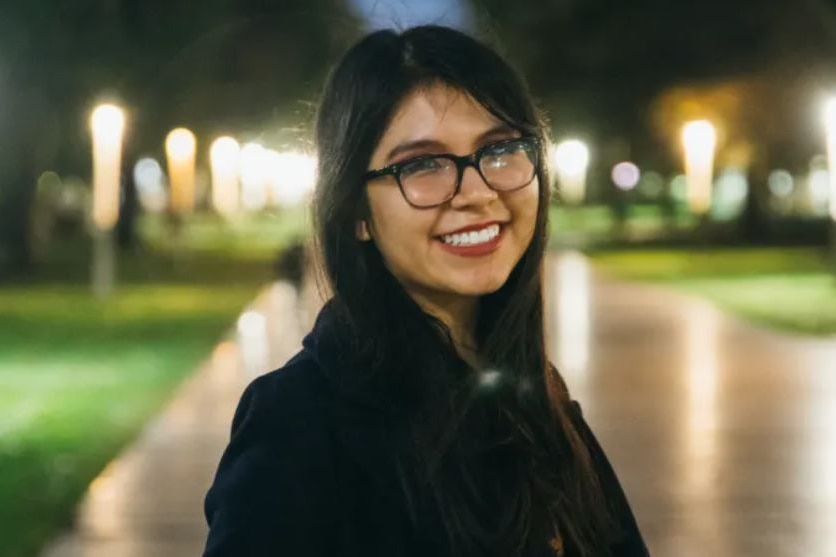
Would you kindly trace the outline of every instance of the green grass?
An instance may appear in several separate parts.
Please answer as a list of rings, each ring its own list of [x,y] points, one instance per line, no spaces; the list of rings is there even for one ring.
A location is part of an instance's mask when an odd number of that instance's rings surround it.
[[[184,243],[176,257],[162,237],[144,230],[151,248],[120,259],[120,281],[113,297],[100,303],[91,297],[87,283],[88,251],[84,245],[61,246],[49,263],[41,266],[35,274],[15,284],[0,287],[0,541],[0,557],[33,557],[44,543],[70,522],[74,508],[92,478],[133,438],[231,325],[240,310],[272,276],[270,264],[277,251],[294,235],[269,224],[246,223],[254,242],[227,240],[214,245],[205,237],[224,237],[224,230],[202,222],[200,247]]]
[[[692,230],[698,222],[682,205],[676,205],[673,222],[669,223],[660,206],[646,203],[630,205],[623,230],[619,230],[617,221],[610,207],[603,205],[586,205],[575,207],[556,204],[549,207],[550,233],[550,247],[573,246],[586,245],[611,241],[622,235],[629,237],[656,237],[668,235],[671,227],[677,230]]]
[[[707,298],[722,308],[760,325],[786,331],[817,335],[836,335],[836,282],[825,250],[809,249],[744,249],[730,248],[709,250],[639,250],[604,252],[594,252],[590,254],[597,267],[613,275],[626,279],[656,282]]]
[[[182,229],[179,247],[189,253],[242,256],[255,256],[260,257],[272,255],[277,247],[277,242],[281,244],[307,236],[310,232],[311,225],[308,211],[304,208],[284,209],[276,213],[247,217],[241,217],[228,222],[220,221],[218,216],[198,214],[192,217],[188,225]],[[139,228],[148,245],[165,250],[172,248],[170,227],[163,218],[149,216],[140,221]]]

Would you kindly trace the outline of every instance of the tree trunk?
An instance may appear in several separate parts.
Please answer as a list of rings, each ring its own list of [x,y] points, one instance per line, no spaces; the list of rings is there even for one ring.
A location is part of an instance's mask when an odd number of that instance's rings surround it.
[[[24,168],[21,161],[12,161],[12,168],[6,167],[6,171],[0,174],[0,189],[5,190],[0,201],[0,277],[18,273],[31,267],[32,263],[31,228],[31,211],[34,200],[34,188],[36,178]]]
[[[741,238],[748,244],[763,244],[769,242],[770,230],[768,218],[765,210],[764,193],[767,189],[769,165],[765,162],[755,162],[749,174],[749,189],[744,210],[739,221]]]

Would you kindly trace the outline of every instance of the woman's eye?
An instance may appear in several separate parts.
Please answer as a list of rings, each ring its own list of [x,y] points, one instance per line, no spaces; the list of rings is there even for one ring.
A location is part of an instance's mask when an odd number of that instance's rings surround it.
[[[507,154],[488,154],[483,158],[482,166],[486,168],[497,169],[503,168],[508,165],[509,162]]]
[[[526,145],[522,142],[510,142],[492,146],[484,151],[482,164],[489,167],[500,168],[504,167],[512,160],[517,158],[517,156],[523,153],[527,153]]]
[[[485,152],[486,157],[500,157],[506,155],[512,155],[525,150],[525,146],[522,142],[516,141],[489,147]]]
[[[401,170],[402,175],[410,175],[430,173],[442,170],[444,166],[441,160],[433,158],[428,158],[410,162],[403,166]]]

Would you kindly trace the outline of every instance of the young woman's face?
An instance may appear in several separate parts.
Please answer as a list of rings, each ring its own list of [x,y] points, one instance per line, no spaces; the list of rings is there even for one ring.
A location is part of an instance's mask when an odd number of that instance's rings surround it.
[[[487,185],[475,168],[469,165],[464,171],[459,193],[443,205],[430,208],[415,208],[405,200],[393,176],[385,176],[369,181],[367,187],[371,216],[369,223],[358,223],[358,237],[375,242],[388,268],[409,293],[423,297],[478,296],[496,291],[503,285],[533,238],[540,186],[536,177],[526,186],[514,191],[496,192]],[[403,101],[372,155],[368,169],[377,169],[421,155],[449,153],[466,156],[486,144],[519,137],[519,132],[505,125],[465,93],[440,84],[418,89]],[[441,237],[466,226],[490,222],[501,223],[498,243],[488,247],[464,248],[449,247]],[[454,242],[473,240],[459,236]]]

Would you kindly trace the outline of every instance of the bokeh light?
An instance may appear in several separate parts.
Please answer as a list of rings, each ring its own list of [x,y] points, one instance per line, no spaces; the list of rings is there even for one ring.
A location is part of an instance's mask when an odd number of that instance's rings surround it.
[[[712,200],[711,216],[717,220],[725,221],[732,220],[740,216],[745,206],[749,188],[748,180],[744,171],[737,168],[727,168],[720,173],[715,186],[715,193]]]
[[[125,120],[124,111],[119,107],[113,104],[102,104],[95,108],[91,115],[91,127],[94,134],[100,139],[104,141],[120,141],[125,127]]]
[[[636,187],[639,182],[641,175],[639,167],[635,164],[629,161],[625,161],[614,165],[611,174],[611,178],[616,187],[623,190],[630,190]]]
[[[640,180],[637,189],[642,195],[650,199],[657,199],[665,192],[665,181],[662,175],[654,171],[648,171],[641,174]]]
[[[212,186],[211,195],[213,208],[220,214],[229,217],[237,211],[239,202],[239,176],[241,160],[241,146],[234,138],[227,136],[216,138],[210,148],[210,159],[212,179]]]
[[[794,187],[794,180],[792,175],[787,170],[779,169],[771,172],[768,177],[768,186],[770,191],[775,197],[782,198],[787,198],[792,194]]]
[[[566,202],[572,204],[578,204],[582,202],[585,196],[587,167],[589,163],[590,153],[588,146],[582,141],[577,139],[567,139],[554,146],[552,153],[552,164],[556,172],[562,199]]]
[[[678,174],[671,179],[670,186],[670,192],[673,199],[681,203],[686,203],[688,198],[688,184],[687,177],[682,174]]]
[[[93,223],[101,230],[109,230],[114,227],[118,218],[122,144],[125,122],[124,110],[113,104],[103,104],[93,110],[90,120],[93,138]]]
[[[271,177],[270,183],[272,199],[276,204],[287,207],[297,205],[305,201],[313,189],[316,178],[316,159],[312,156],[304,153],[293,151],[278,153],[274,151],[271,155],[270,163]]]
[[[244,208],[250,211],[257,211],[263,209],[267,202],[267,191],[270,172],[270,155],[261,143],[251,142],[244,145],[241,150],[240,155],[241,201]]]
[[[165,186],[165,176],[162,168],[160,164],[156,159],[149,157],[145,157],[138,160],[133,169],[133,176],[140,204],[145,211],[152,213],[159,213],[165,210],[168,202],[168,198]]]
[[[691,211],[696,214],[704,214],[711,208],[713,166],[717,137],[716,128],[708,120],[697,120],[686,123],[682,131],[682,139],[685,152],[685,164],[688,187],[688,201]]]
[[[830,175],[829,171],[823,168],[811,168],[807,178],[807,189],[810,211],[813,215],[820,216],[825,216],[828,212],[828,204],[830,196]]]
[[[184,214],[193,211],[195,203],[195,165],[196,139],[193,133],[185,128],[176,128],[169,133],[165,142],[170,183],[171,207],[175,213]]]

